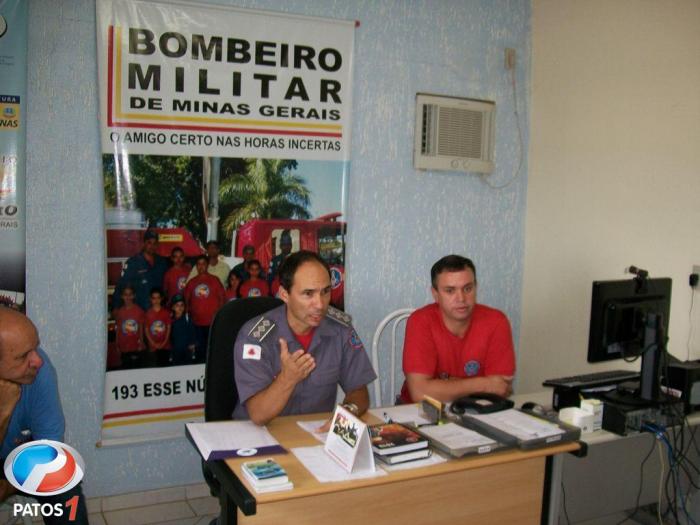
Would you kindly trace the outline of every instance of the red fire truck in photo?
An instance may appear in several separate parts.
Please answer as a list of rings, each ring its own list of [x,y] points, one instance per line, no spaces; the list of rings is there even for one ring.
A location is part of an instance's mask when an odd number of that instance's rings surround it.
[[[239,226],[232,239],[231,252],[239,261],[246,245],[255,247],[255,258],[259,260],[263,268],[268,271],[273,258],[281,253],[280,240],[283,232],[289,235],[292,241],[292,252],[307,250],[318,253],[330,266],[332,282],[331,304],[338,308],[343,308],[344,300],[344,255],[346,223],[338,220],[342,213],[332,213],[309,220],[289,219],[253,219]]]

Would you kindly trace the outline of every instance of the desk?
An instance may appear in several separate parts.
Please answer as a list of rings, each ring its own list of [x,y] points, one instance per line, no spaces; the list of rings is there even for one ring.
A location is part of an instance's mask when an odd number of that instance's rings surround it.
[[[622,436],[603,430],[581,435],[581,440],[589,447],[586,455],[583,459],[566,454],[552,457],[552,476],[550,488],[550,524],[587,522],[597,520],[615,523],[622,519],[623,512],[635,508],[640,484],[640,465],[654,442],[653,435],[646,433]],[[660,465],[657,451],[653,451],[645,466],[640,502],[641,506],[657,502]],[[520,401],[533,401],[547,407],[552,407],[552,390],[532,394],[515,396]],[[688,416],[688,423],[692,426],[700,425],[700,412]],[[565,489],[568,520],[564,517],[562,485]],[[692,447],[689,452],[694,459],[698,457]]]
[[[313,524],[332,524],[362,522],[369,519],[376,523],[429,524],[467,523],[471,525],[501,523],[540,524],[545,481],[546,457],[579,449],[579,443],[568,443],[531,451],[510,450],[477,457],[464,458],[426,467],[392,472],[376,478],[333,483],[319,483],[291,453],[274,457],[286,470],[295,487],[292,491],[256,495],[241,473],[243,457],[210,464],[222,484],[222,522],[226,524],[241,522],[255,525],[308,523]],[[295,421],[323,419],[323,415],[314,415],[281,417],[268,424],[268,429],[285,448],[319,445],[317,441],[297,425]],[[372,416],[367,416],[368,423],[376,422]]]

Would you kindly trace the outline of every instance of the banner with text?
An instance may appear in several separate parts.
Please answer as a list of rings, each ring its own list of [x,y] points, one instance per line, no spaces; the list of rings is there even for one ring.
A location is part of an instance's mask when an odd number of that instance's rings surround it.
[[[342,309],[344,297],[345,206],[349,166],[354,22],[332,20],[177,1],[97,0],[97,32],[108,278],[108,338],[103,443],[183,434],[183,422],[201,419],[207,335],[213,314],[225,302],[241,296],[275,295],[279,287],[277,269],[288,254],[301,249],[316,251],[330,264],[332,280],[332,303]]]
[[[336,160],[348,157],[352,89],[350,81],[354,27],[352,22],[314,19],[210,5],[135,1],[99,0],[98,51],[100,66],[100,98],[103,117],[101,134],[103,151],[118,151],[126,147],[131,153]]]
[[[27,55],[27,3],[22,0],[0,0],[0,304],[25,311],[25,277],[26,255],[25,233],[26,229],[25,183],[26,163],[26,99]]]

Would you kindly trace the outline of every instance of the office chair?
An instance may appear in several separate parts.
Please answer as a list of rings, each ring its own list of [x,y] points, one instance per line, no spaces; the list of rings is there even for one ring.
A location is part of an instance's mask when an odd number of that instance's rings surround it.
[[[397,335],[398,328],[401,322],[409,317],[414,310],[413,308],[404,308],[392,312],[385,317],[379,324],[375,331],[372,343],[371,352],[372,363],[377,374],[381,378],[379,363],[379,346],[383,332],[389,324],[393,323],[391,339],[389,376],[390,380],[390,393],[393,397],[397,395],[395,381],[396,369]],[[382,401],[380,381],[375,381],[374,386],[374,391],[375,405],[379,407],[383,406]]]
[[[240,329],[247,321],[284,303],[280,299],[269,297],[250,297],[238,299],[227,303],[216,313],[211,326],[208,340],[205,373],[204,413],[206,421],[230,420],[238,398],[234,377],[234,364],[233,351],[236,338]],[[212,496],[219,498],[220,483],[203,460],[202,467],[205,480],[209,486]]]

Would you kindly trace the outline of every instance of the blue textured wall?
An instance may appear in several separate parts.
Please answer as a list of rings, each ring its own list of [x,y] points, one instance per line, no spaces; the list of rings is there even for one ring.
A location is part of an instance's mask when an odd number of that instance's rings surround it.
[[[362,1],[291,0],[284,2],[261,0],[228,4],[360,21],[355,45],[353,145],[348,214],[348,311],[353,314],[358,332],[368,345],[377,322],[389,311],[403,306],[418,306],[428,301],[428,271],[432,263],[445,253],[456,252],[473,257],[479,271],[479,300],[503,309],[512,321],[516,343],[519,333],[523,247],[523,226],[527,158],[516,181],[503,190],[491,190],[477,176],[445,172],[423,173],[412,169],[415,92],[424,92],[495,100],[497,109],[494,185],[507,181],[517,169],[520,154],[509,76],[502,66],[505,46],[517,49],[517,97],[527,152],[530,37],[530,6],[527,0],[435,1],[366,0]],[[88,468],[86,491],[91,497],[200,481],[199,462],[185,439],[96,450],[101,416],[105,343],[105,276],[101,165],[98,142],[95,7],[93,0],[30,0],[27,203],[28,311],[39,327],[42,343],[56,364],[69,429],[67,438],[85,457]]]

